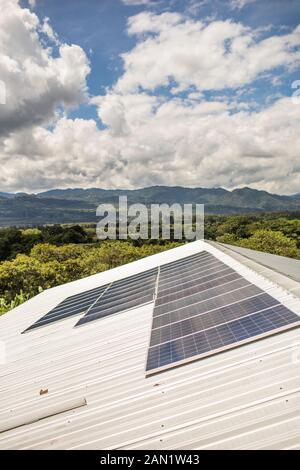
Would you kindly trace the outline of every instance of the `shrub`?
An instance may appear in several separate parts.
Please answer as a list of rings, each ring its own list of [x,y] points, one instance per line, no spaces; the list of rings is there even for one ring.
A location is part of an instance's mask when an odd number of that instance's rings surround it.
[[[113,241],[105,241],[101,243],[89,246],[70,244],[62,246],[56,246],[48,244],[38,244],[33,247],[29,255],[20,254],[14,259],[0,263],[0,296],[2,300],[4,312],[12,304],[21,291],[26,299],[36,295],[39,291],[101,272],[106,270],[179,245],[172,243],[161,245],[145,245],[138,248],[129,242]]]

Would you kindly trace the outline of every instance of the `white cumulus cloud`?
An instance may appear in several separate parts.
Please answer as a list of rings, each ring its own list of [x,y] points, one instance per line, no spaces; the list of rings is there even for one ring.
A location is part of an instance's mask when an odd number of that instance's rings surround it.
[[[287,67],[295,67],[300,64],[300,27],[295,28],[291,33],[284,35],[274,35],[260,40],[255,32],[239,23],[228,21],[213,21],[207,24],[187,19],[177,13],[164,13],[159,15],[148,12],[143,12],[129,19],[128,26],[129,34],[138,36],[139,40],[135,48],[123,55],[125,72],[116,85],[119,92],[133,92],[140,88],[152,91],[161,86],[167,86],[172,82],[176,82],[181,91],[194,85],[199,91],[208,90],[219,90],[227,88],[236,88],[250,83],[263,74],[270,71],[279,66]]]
[[[279,66],[292,68],[299,63],[299,27],[287,34],[260,39],[255,32],[241,24],[228,21],[213,21],[206,23],[191,20],[171,12],[154,15],[146,12],[129,19],[128,33],[137,37],[137,45],[124,56],[124,72],[116,83],[102,96],[92,97],[90,106],[96,106],[102,127],[93,119],[72,119],[57,115],[61,105],[66,109],[81,102],[86,94],[86,77],[89,72],[88,60],[83,50],[77,45],[61,44],[49,21],[40,21],[36,15],[20,6],[16,0],[5,0],[6,7],[1,17],[0,40],[3,45],[0,52],[0,77],[7,85],[8,105],[1,105],[0,123],[2,134],[0,138],[1,190],[20,191],[36,191],[53,187],[92,186],[111,188],[140,187],[155,184],[206,186],[220,185],[230,188],[246,185],[275,192],[298,192],[300,183],[300,163],[298,150],[300,146],[300,105],[295,103],[292,97],[278,96],[260,109],[254,107],[244,96],[242,87]],[[240,88],[233,98],[225,98],[221,92],[227,88]],[[206,90],[219,90],[219,96],[207,99]],[[160,87],[167,84],[174,94],[163,93]],[[186,98],[176,92],[187,88]],[[55,55],[48,44],[57,49]]]
[[[231,7],[234,9],[241,9],[245,7],[247,5],[255,2],[258,0],[229,0],[230,2]]]
[[[299,127],[300,123],[300,106],[293,105],[292,98],[283,98],[260,112],[242,111],[230,113],[230,103],[197,101],[192,104],[178,99],[164,102],[149,96],[136,94],[123,96],[110,94],[103,98],[99,98],[99,115],[108,128],[99,131],[94,120],[60,118],[53,130],[35,127],[29,132],[20,132],[5,139],[0,150],[3,162],[2,169],[2,188],[29,189],[75,186],[94,186],[110,188],[138,187],[155,184],[202,186],[222,185],[229,188],[246,185],[272,191],[289,193],[299,191],[300,167],[297,149],[300,145]]]
[[[150,5],[154,3],[156,1],[154,0],[122,0],[123,3],[128,6],[133,6],[146,5]]]
[[[3,133],[16,130],[21,127],[45,122],[54,117],[58,106],[70,107],[77,105],[85,99],[86,91],[86,77],[90,70],[87,56],[79,45],[60,44],[47,18],[41,22],[36,14],[25,8],[21,8],[17,0],[0,0],[1,11],[0,22],[0,76],[5,85],[6,91],[6,105],[1,108],[0,119],[0,132]],[[54,47],[58,47],[58,55],[53,56],[50,41]],[[46,46],[40,34],[45,35],[49,41]]]

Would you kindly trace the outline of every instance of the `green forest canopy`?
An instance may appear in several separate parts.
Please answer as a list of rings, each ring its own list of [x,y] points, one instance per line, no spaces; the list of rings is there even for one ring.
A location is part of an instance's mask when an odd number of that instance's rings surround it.
[[[75,280],[178,246],[184,242],[175,240],[97,241],[94,224],[85,224],[72,226],[63,226],[57,225],[23,229],[13,228],[0,229],[0,314],[5,312],[45,289]],[[300,218],[293,218],[291,214],[262,214],[264,215],[230,216],[207,216],[205,220],[205,238],[209,239],[294,258],[300,259]]]

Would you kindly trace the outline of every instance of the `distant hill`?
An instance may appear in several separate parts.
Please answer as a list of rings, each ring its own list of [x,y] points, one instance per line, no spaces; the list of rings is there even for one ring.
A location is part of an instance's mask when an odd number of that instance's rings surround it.
[[[86,201],[49,198],[44,198],[33,195],[17,195],[13,198],[8,198],[0,197],[0,226],[10,226],[15,225],[19,226],[26,225],[39,225],[57,223],[89,222],[95,220],[95,204],[90,204]]]
[[[0,197],[5,198],[14,198],[15,196],[15,194],[11,193],[4,192],[0,192]]]
[[[278,195],[245,187],[231,191],[220,188],[188,188],[177,186],[173,187],[163,186],[154,186],[146,188],[133,190],[108,190],[97,188],[82,189],[78,188],[70,189],[55,189],[34,195],[21,193],[15,194],[0,192],[0,225],[32,225],[50,223],[96,222],[95,208],[101,203],[110,203],[117,204],[119,195],[127,195],[129,204],[137,202],[146,204],[157,203],[194,203],[205,204],[206,213],[219,214],[238,214],[261,211],[267,212],[284,211],[300,211],[300,194],[289,196]]]

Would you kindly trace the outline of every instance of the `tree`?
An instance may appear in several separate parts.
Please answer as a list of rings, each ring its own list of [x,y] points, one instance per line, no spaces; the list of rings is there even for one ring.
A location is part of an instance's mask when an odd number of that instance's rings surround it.
[[[222,243],[229,244],[233,244],[231,245],[238,244],[236,243],[240,240],[234,234],[230,233],[224,233],[226,234],[217,237],[217,242]]]
[[[230,216],[225,218],[223,222],[217,226],[217,236],[221,236],[225,234],[234,234],[238,238],[245,238],[249,237],[250,233],[248,226],[253,219],[249,216]]]
[[[274,254],[295,258],[300,258],[300,250],[297,249],[297,245],[296,241],[289,238],[285,236],[282,232],[278,231],[266,230],[258,230],[249,238],[245,240],[239,240],[239,245],[245,247],[256,250],[268,252]]]
[[[23,249],[23,240],[21,231],[13,227],[12,228],[0,229],[0,260],[4,260],[9,258],[13,258],[18,252]]]

